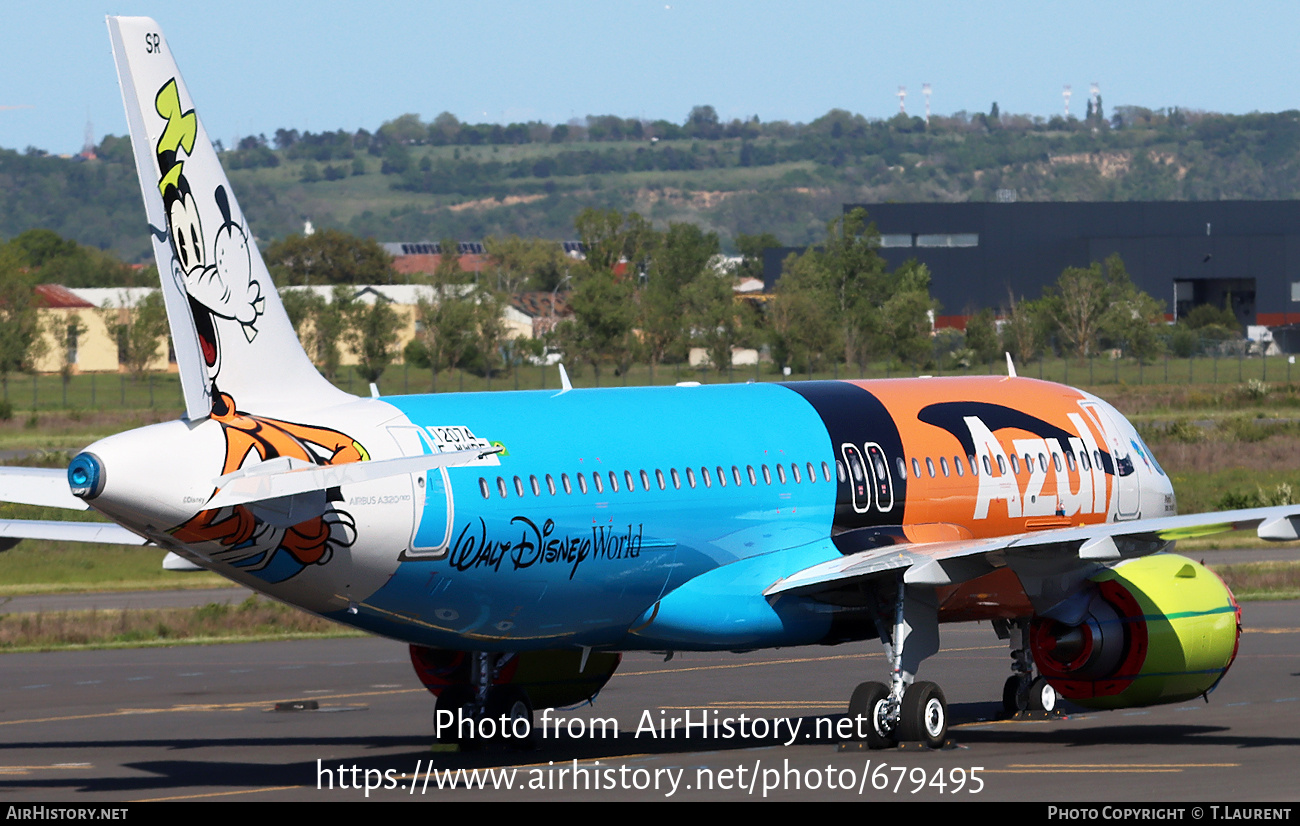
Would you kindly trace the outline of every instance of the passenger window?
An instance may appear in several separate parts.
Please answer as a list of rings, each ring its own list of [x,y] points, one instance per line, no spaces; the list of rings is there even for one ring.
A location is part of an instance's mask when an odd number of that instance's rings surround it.
[[[831,480],[830,470],[829,466],[827,462],[823,461],[821,464],[822,467],[823,477],[826,482],[830,482]]]
[[[755,471],[752,465],[747,465],[747,474],[751,485],[757,485],[757,480],[756,476]]]
[[[979,465],[974,455],[968,455],[968,461],[971,472],[973,476],[978,476],[979,472]],[[987,458],[986,461],[985,459],[987,469]]]
[[[660,490],[666,490],[666,484],[664,475],[662,471],[656,468],[655,473],[657,483]]]
[[[1013,474],[1019,475],[1020,471],[1018,459],[1017,455],[1013,453],[1009,457],[1012,469]],[[1000,462],[1001,465],[1001,459]]]
[[[1046,454],[1040,452],[1038,455],[1039,465],[1043,472],[1046,472],[1048,465]]]
[[[671,468],[670,473],[674,488],[679,490],[681,487],[681,482],[680,477],[678,472],[675,468]]]
[[[554,479],[551,474],[546,474],[545,477],[546,485],[549,492],[552,496],[556,494],[556,485]]]
[[[905,480],[907,476],[906,464],[902,457],[898,457],[896,460],[898,475],[901,479]]]
[[[1006,463],[1003,457],[1000,455],[996,457],[1000,476],[1001,475],[1007,475],[1007,468]]]
[[[508,493],[506,480],[502,477],[497,477],[497,485],[501,498],[508,498]]]
[[[742,485],[742,480],[741,473],[738,467],[733,465],[732,468],[732,472],[733,478],[735,483],[738,487]]]
[[[724,469],[719,465],[716,469],[717,476],[720,486],[724,487],[727,485],[726,476]]]
[[[770,470],[766,464],[761,465],[761,469],[764,480],[766,484],[771,485],[772,483],[772,478]]]
[[[919,461],[914,456],[911,460],[913,471],[915,478],[921,478],[921,473]]]
[[[1086,451],[1080,451],[1079,456],[1080,464],[1084,471],[1091,471],[1091,464],[1088,455]]]
[[[689,466],[685,470],[686,475],[688,484],[691,488],[696,488],[696,479],[695,475],[693,471]]]
[[[640,470],[639,472],[643,488],[643,490],[648,491],[650,490],[650,482],[648,474],[645,470]]]
[[[624,476],[627,492],[634,492],[635,488],[635,481],[633,475],[630,471],[625,471]]]
[[[588,487],[585,475],[580,473],[576,475],[579,489],[582,494],[586,494],[588,491]]]
[[[617,474],[610,470],[609,475],[610,487],[612,492],[619,492],[619,487]]]
[[[964,476],[964,471],[962,459],[958,456],[954,456],[953,465],[958,477]]]
[[[513,476],[513,482],[517,495],[521,497],[524,495],[524,486],[520,476]]]
[[[600,473],[598,472],[592,472],[592,479],[597,493],[604,493],[604,488]]]
[[[561,477],[562,486],[566,494],[572,494],[572,486],[571,481],[567,474],[562,474]]]
[[[778,464],[776,466],[777,475],[779,482],[783,485],[787,483],[786,474],[782,465]]]
[[[701,467],[700,474],[706,488],[711,488],[711,479],[709,471],[706,467]]]
[[[1066,453],[1066,462],[1070,472],[1075,472],[1077,466],[1074,453],[1071,451]]]
[[[846,482],[847,478],[846,472],[844,464],[841,460],[837,459],[836,464],[838,478],[840,483]]]
[[[490,487],[486,479],[480,476],[479,480],[479,484],[482,495],[484,499],[490,499]]]
[[[950,475],[948,464],[945,457],[940,457],[939,463],[940,469],[944,477],[949,477]]]
[[[927,457],[925,461],[928,474],[930,478],[935,478],[935,466],[932,458]]]
[[[1096,468],[1100,469],[1104,469],[1104,463],[1101,455],[1099,451],[1094,449],[1093,454],[1094,461],[1093,463]]]
[[[538,478],[534,475],[530,475],[530,485],[534,496],[540,496],[540,484]]]
[[[1057,473],[1060,473],[1062,470],[1062,463],[1060,454],[1054,452],[1052,455],[1053,464]]]
[[[1034,467],[1034,462],[1033,457],[1029,454],[1027,452],[1024,456],[1026,471],[1032,474]]]
[[[983,456],[982,459],[984,471],[986,475],[991,475],[991,467],[990,460],[988,456]]]

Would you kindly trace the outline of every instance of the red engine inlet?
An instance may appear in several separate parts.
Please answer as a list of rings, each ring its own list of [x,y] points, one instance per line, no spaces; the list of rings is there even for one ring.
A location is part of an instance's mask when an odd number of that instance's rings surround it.
[[[1040,670],[1062,696],[1074,700],[1117,694],[1125,690],[1140,671],[1148,650],[1148,629],[1141,607],[1131,594],[1114,580],[1100,583],[1084,617],[1077,625],[1071,626],[1050,619],[1035,617],[1031,629],[1031,651]]]

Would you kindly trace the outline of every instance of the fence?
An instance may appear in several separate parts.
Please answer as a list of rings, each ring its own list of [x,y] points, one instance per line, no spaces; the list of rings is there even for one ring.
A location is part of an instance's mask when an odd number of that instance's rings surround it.
[[[1180,358],[1166,355],[1144,363],[1130,358],[1111,358],[1104,355],[1085,359],[1045,358],[1017,365],[1017,374],[1077,386],[1102,388],[1107,385],[1240,384],[1252,380],[1289,383],[1300,378],[1293,355],[1258,356],[1239,353],[1234,356],[1208,355]],[[173,373],[151,373],[137,379],[127,374],[89,374],[71,376],[66,381],[58,374],[11,374],[3,390],[3,398],[13,410],[169,409],[184,408],[178,376]],[[841,378],[882,378],[914,376],[921,372],[901,364],[879,362],[862,367],[839,364],[828,369],[784,375],[771,364],[717,370],[679,365],[634,365],[623,374],[615,374],[606,366],[598,379],[589,365],[566,364],[574,387],[669,385],[687,380],[708,383],[788,381]],[[526,364],[490,377],[459,370],[438,373],[435,392],[559,389],[560,384],[557,367]],[[381,393],[391,395],[434,392],[435,380],[429,371],[400,364],[391,366],[378,381]],[[922,371],[927,375],[1004,375],[1005,360],[996,360],[988,364],[946,369],[933,368]],[[369,395],[368,383],[352,368],[345,368],[334,382],[343,390],[360,395]]]

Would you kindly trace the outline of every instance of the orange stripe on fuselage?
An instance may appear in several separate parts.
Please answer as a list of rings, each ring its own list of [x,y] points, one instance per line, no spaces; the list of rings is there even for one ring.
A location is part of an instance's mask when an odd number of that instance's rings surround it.
[[[1034,417],[1078,440],[1070,444],[1077,458],[1079,450],[1107,452],[1105,435],[1099,431],[1097,421],[1079,403],[1090,398],[1074,388],[1027,378],[979,377],[952,377],[946,378],[849,381],[875,395],[890,413],[902,437],[907,478],[905,525],[951,524],[967,529],[975,537],[997,536],[1068,524],[1074,525],[1106,522],[1114,486],[1111,476],[1090,460],[1088,470],[1076,459],[1072,470],[1057,439],[1012,426],[999,427],[977,415],[958,418],[964,436],[975,445],[979,475],[971,475],[967,449],[954,433],[921,420],[920,414],[927,407],[965,402],[1001,406]],[[953,465],[957,457],[964,463],[964,475],[958,476]],[[1062,471],[1057,472],[1052,453],[1061,453]],[[1013,472],[1010,455],[1017,454],[1019,473]],[[1006,466],[1001,474],[996,461],[999,451]],[[993,473],[987,475],[982,461],[986,455]],[[1024,456],[1030,453],[1033,470],[1026,467]],[[897,472],[897,457],[891,457],[891,471]],[[943,473],[940,457],[948,464],[948,476]],[[1040,455],[1048,457],[1047,468],[1041,467]],[[921,471],[917,476],[912,460],[916,459]],[[933,477],[926,460],[933,461]]]

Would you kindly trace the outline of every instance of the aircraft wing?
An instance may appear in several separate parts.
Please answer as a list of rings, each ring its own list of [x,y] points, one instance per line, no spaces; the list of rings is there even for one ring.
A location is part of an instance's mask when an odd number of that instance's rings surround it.
[[[7,519],[0,521],[0,541],[27,539],[56,540],[125,545],[148,545],[147,540],[125,528],[113,523],[99,522],[80,522]]]
[[[0,467],[0,502],[12,503],[79,510],[88,510],[86,503],[71,494],[66,470],[61,468]]]
[[[1080,567],[1081,563],[1098,565],[1153,553],[1165,549],[1171,541],[1253,528],[1260,538],[1273,541],[1300,540],[1300,504],[1166,517],[1146,520],[1089,525],[988,538],[925,543],[908,543],[874,548],[815,565],[781,578],[763,592],[769,598],[781,594],[813,595],[900,570],[907,585],[940,586],[962,583],[1009,564],[1019,574],[1032,567],[1037,577]]]

